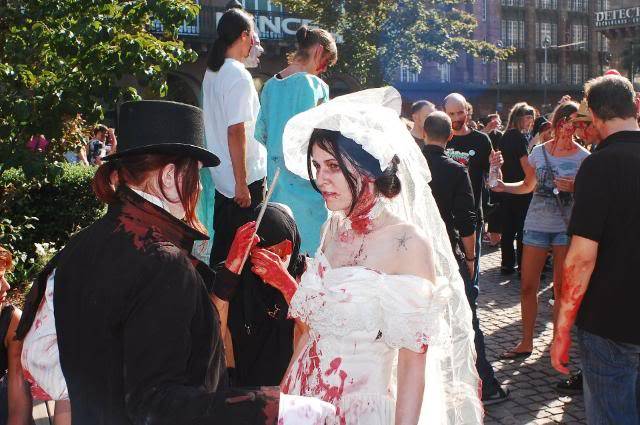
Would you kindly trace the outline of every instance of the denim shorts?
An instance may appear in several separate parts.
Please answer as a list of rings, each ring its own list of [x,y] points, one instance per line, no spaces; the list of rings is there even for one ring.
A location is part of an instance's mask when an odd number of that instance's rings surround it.
[[[564,232],[544,232],[524,229],[522,244],[540,248],[549,248],[553,246],[565,246],[569,244],[569,236]]]

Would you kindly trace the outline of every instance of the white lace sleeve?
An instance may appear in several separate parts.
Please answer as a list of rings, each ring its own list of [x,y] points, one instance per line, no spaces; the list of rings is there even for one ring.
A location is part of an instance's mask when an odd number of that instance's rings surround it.
[[[437,344],[441,341],[446,328],[446,324],[444,314],[447,301],[447,285],[440,278],[434,283],[427,280],[411,276],[386,276],[380,298],[382,338],[390,346],[396,348],[404,348],[417,352],[424,352],[430,344]]]

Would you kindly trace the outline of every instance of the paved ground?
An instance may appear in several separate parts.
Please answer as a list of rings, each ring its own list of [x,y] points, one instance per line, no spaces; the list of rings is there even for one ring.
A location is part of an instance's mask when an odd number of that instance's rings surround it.
[[[539,295],[540,300],[533,355],[523,361],[502,361],[497,358],[504,351],[513,348],[519,340],[521,333],[520,300],[520,280],[516,277],[506,278],[499,273],[500,259],[500,251],[484,245],[481,266],[479,308],[480,325],[484,332],[488,359],[493,364],[497,379],[508,385],[511,391],[510,400],[502,404],[486,407],[485,424],[548,424],[552,423],[585,424],[582,396],[562,396],[555,391],[555,384],[563,377],[550,366],[549,350],[552,336],[552,308],[548,302],[552,292],[550,273],[549,278],[541,283]],[[576,370],[577,355],[574,344],[571,354],[572,360],[571,369]]]

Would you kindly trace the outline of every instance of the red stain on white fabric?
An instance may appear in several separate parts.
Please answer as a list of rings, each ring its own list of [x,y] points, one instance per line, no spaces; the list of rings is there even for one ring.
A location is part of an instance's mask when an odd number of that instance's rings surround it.
[[[27,334],[23,342],[23,349],[21,355],[21,361],[25,378],[31,385],[31,391],[35,400],[68,400],[67,386],[60,366],[59,353],[55,323],[54,306],[53,302],[54,292],[55,270],[48,277],[45,294],[36,314],[34,325]]]

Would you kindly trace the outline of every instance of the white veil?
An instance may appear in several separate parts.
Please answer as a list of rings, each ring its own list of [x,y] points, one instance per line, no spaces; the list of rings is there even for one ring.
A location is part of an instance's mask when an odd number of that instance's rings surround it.
[[[379,161],[382,170],[386,169],[395,154],[399,157],[398,175],[402,186],[401,193],[388,204],[393,213],[422,230],[433,245],[437,280],[435,293],[444,298],[445,307],[442,319],[442,332],[430,339],[427,353],[426,384],[419,424],[482,424],[483,409],[479,398],[480,382],[475,366],[474,332],[472,326],[472,314],[465,295],[464,284],[459,272],[445,227],[428,184],[432,177],[425,159],[419,148],[399,117],[401,102],[400,94],[393,87],[382,87],[341,96],[295,116],[286,125],[283,136],[283,147],[286,166],[290,171],[308,180],[307,161],[307,152],[310,136],[314,128],[339,131],[345,136],[354,140]]]

